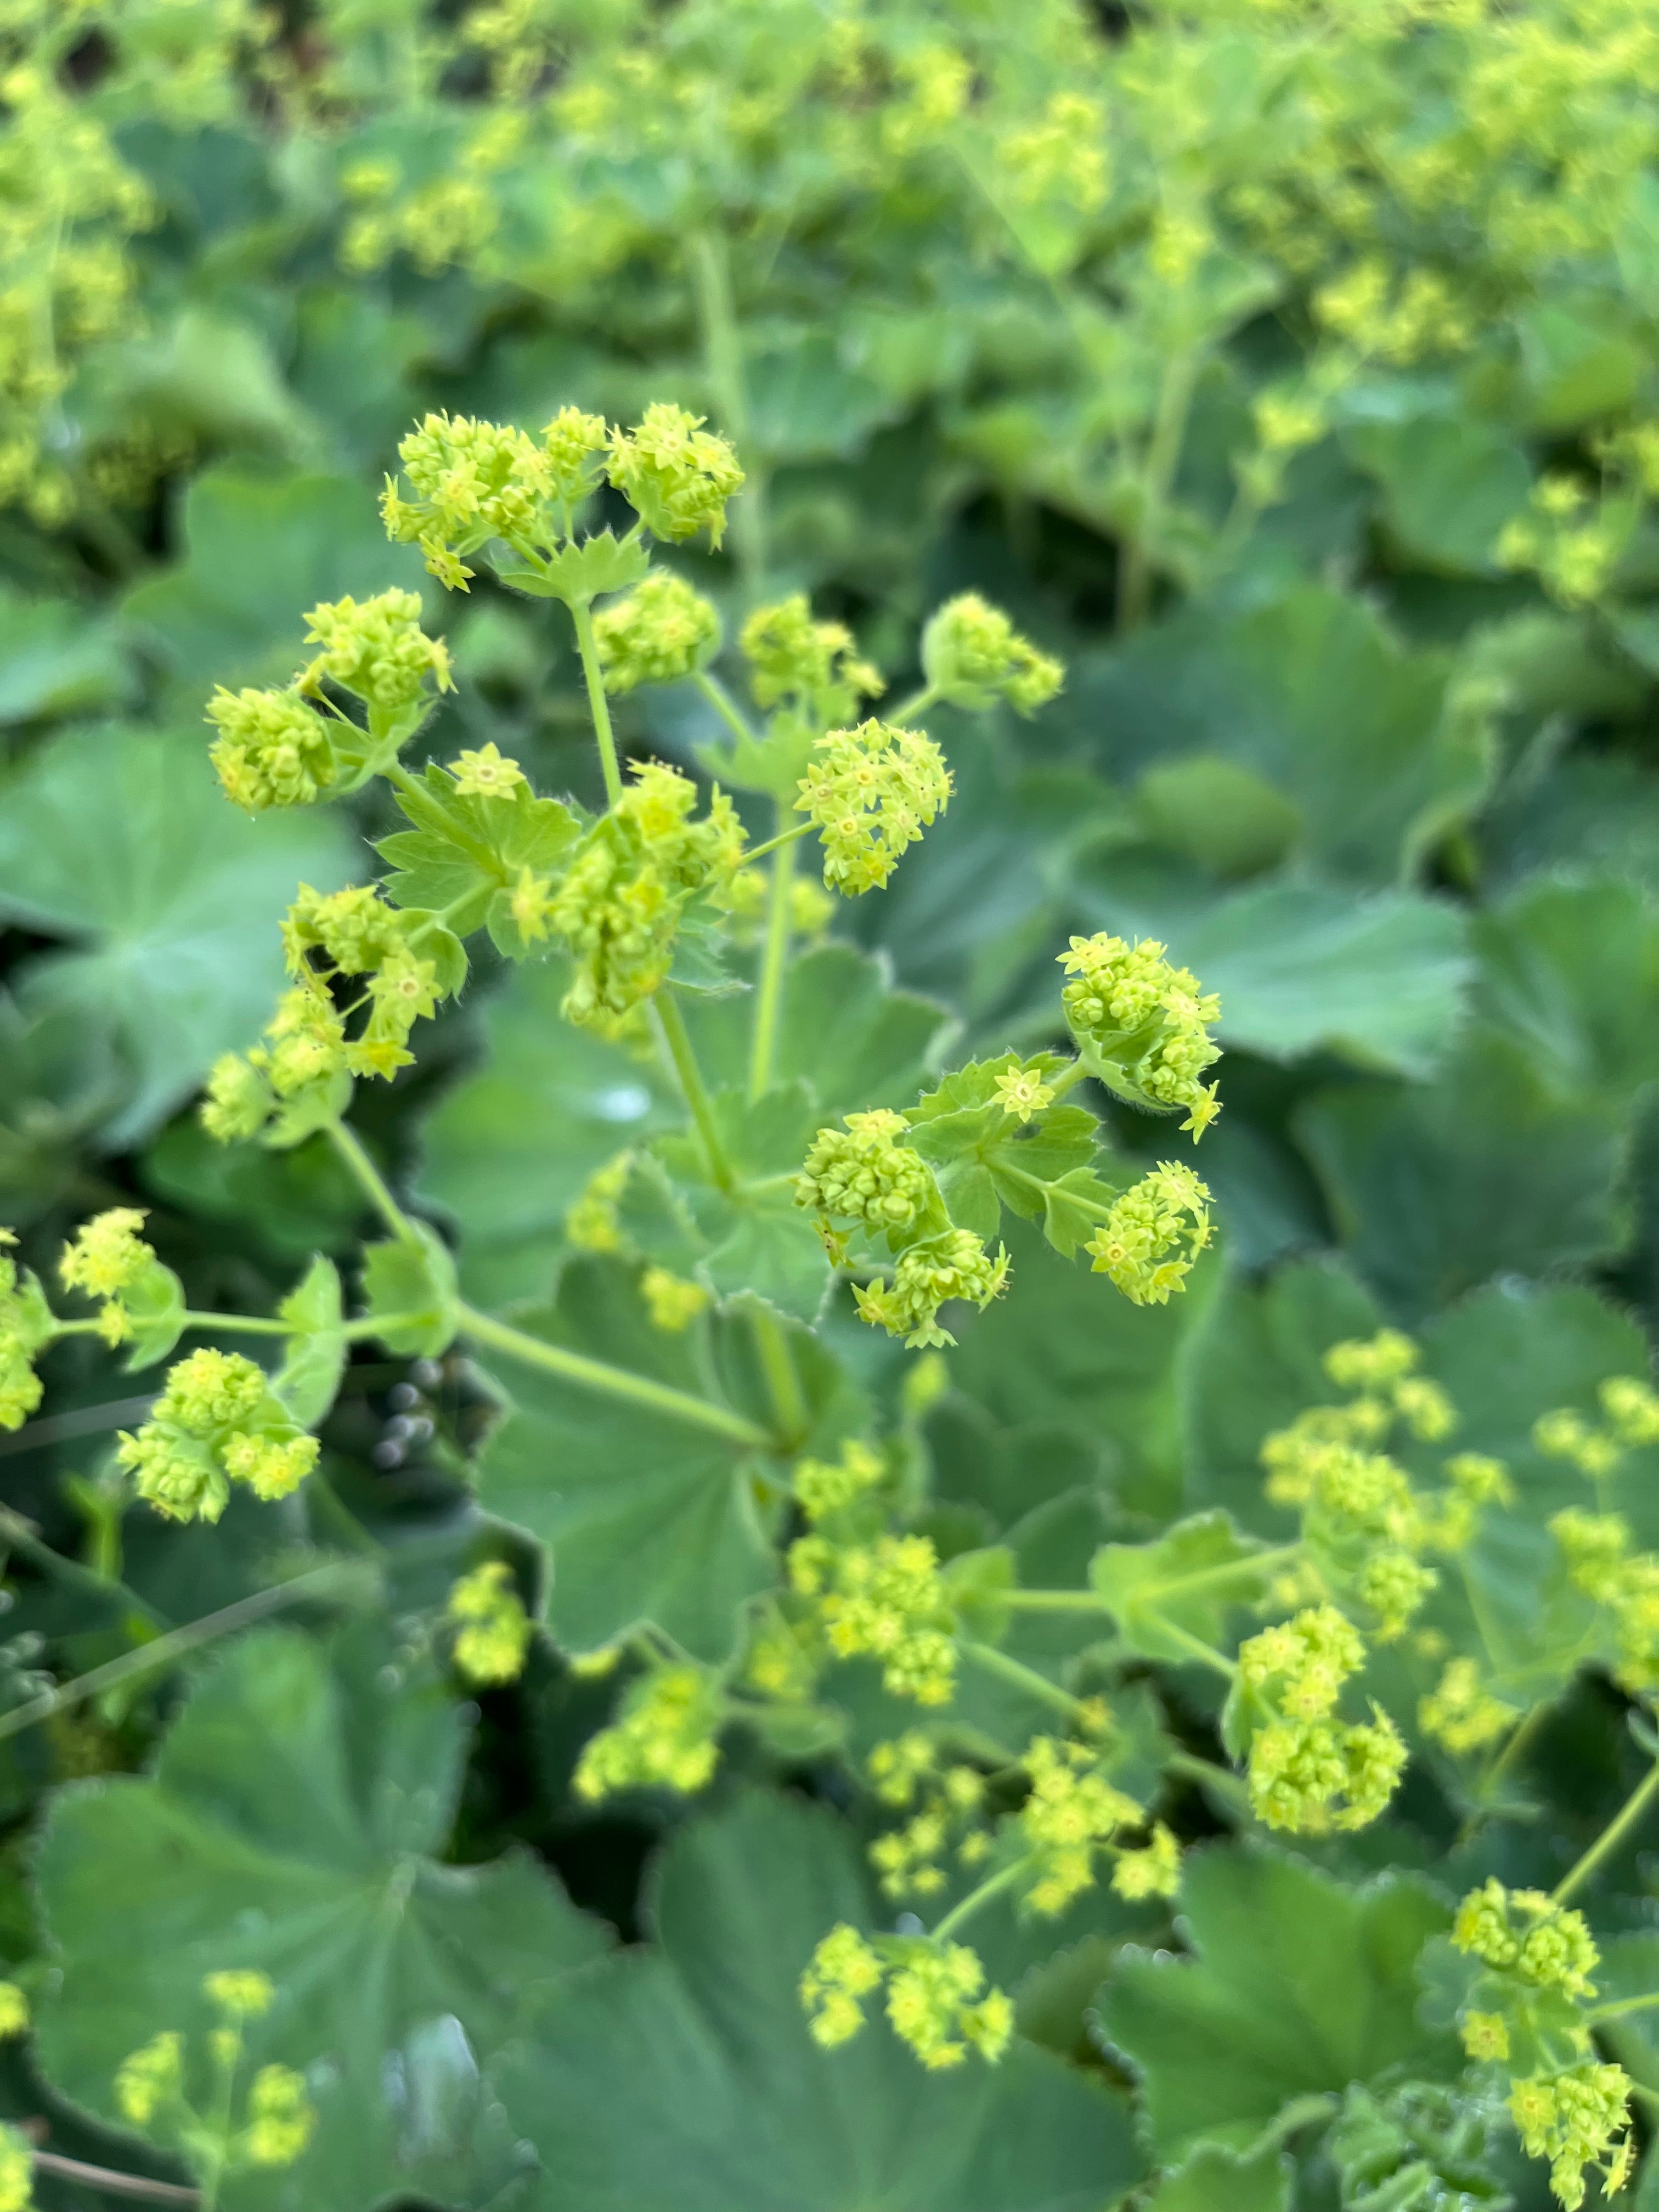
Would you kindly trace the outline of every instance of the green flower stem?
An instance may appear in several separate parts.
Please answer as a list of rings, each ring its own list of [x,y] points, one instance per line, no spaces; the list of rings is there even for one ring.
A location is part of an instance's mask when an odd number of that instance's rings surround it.
[[[155,1399],[153,1391],[40,1419],[11,1433],[0,1435],[0,1458],[81,1436],[100,1433],[145,1418]]]
[[[1196,352],[1190,349],[1175,351],[1166,362],[1147,453],[1145,474],[1146,506],[1139,529],[1121,547],[1117,617],[1121,631],[1133,629],[1144,621],[1150,608],[1152,574],[1146,548],[1147,538],[1166,506],[1176,475],[1200,365]]]
[[[1223,1586],[1232,1581],[1298,1562],[1305,1553],[1305,1544],[1300,1540],[1249,1555],[1245,1558],[1169,1578],[1157,1585],[1157,1596],[1166,1597],[1172,1595],[1183,1595],[1196,1590]]]
[[[159,2203],[196,2207],[201,2203],[200,2192],[194,2188],[126,2173],[36,2148],[32,2154],[33,2166],[40,2172],[88,2186],[101,2194],[133,2197]]]
[[[1593,2007],[1581,2015],[1585,2024],[1592,2026],[1659,2006],[1659,1990],[1638,1996]]]
[[[121,1580],[57,1552],[42,1540],[32,1522],[9,1507],[0,1506],[0,1541],[55,1580],[110,1598],[119,1598],[154,1630],[166,1631],[167,1620]]]
[[[983,1671],[999,1675],[1005,1681],[1073,1718],[1082,1709],[1082,1702],[1043,1675],[994,1647],[971,1638],[957,1638],[957,1645],[963,1655],[980,1666]]]
[[[1178,1749],[1168,1754],[1163,1761],[1165,1770],[1215,1791],[1237,1812],[1246,1817],[1253,1817],[1248,1784],[1233,1770]]]
[[[313,1471],[306,1483],[305,1494],[308,1504],[320,1508],[320,1518],[331,1523],[342,1542],[363,1556],[383,1557],[386,1547],[372,1534],[344,1504],[319,1468]]]
[[[729,254],[724,233],[700,228],[687,240],[687,252],[708,374],[726,432],[735,446],[747,481],[732,505],[732,544],[748,599],[753,600],[764,592],[769,563],[768,500],[769,472],[756,447],[750,413],[741,335],[732,296]]]
[[[608,805],[614,806],[621,799],[623,788],[608,702],[600,670],[590,608],[578,604],[570,609],[585,677],[594,732],[597,740]]]
[[[1158,1627],[1195,1661],[1206,1665],[1231,1680],[1237,1677],[1239,1670],[1237,1663],[1191,1632],[1157,1613],[1154,1609],[1147,1608],[1147,1616],[1155,1621]]]
[[[747,1449],[775,1450],[778,1441],[747,1418],[726,1407],[548,1342],[462,1304],[458,1310],[460,1332],[471,1340],[577,1385],[617,1400],[629,1401],[688,1425],[708,1431]]]
[[[775,853],[813,833],[818,825],[811,822],[806,822],[783,831],[760,845],[747,849],[744,855],[744,863],[749,864]]]
[[[756,736],[723,684],[705,669],[697,669],[692,679],[704,697],[714,708],[739,743],[757,743]]]
[[[184,1316],[183,1327],[185,1331],[214,1331],[254,1334],[289,1335],[300,1334],[279,1319],[274,1318],[190,1310]]]
[[[794,844],[786,840],[778,842],[773,854],[766,936],[755,1006],[749,1075],[750,1099],[757,1100],[771,1085],[789,944],[791,895],[794,859]]]
[[[434,1309],[427,1309],[388,1315],[368,1316],[344,1324],[341,1333],[347,1341],[358,1341],[382,1337],[386,1331],[414,1325],[429,1325],[434,1317]],[[304,1331],[292,1331],[293,1334],[304,1334]]]
[[[1081,1059],[1074,1059],[1068,1066],[1048,1081],[1048,1086],[1055,1101],[1065,1096],[1090,1073]]]
[[[1107,1601],[1097,1593],[1084,1589],[1013,1589],[1000,1594],[1000,1601],[1018,1609],[1030,1611],[1109,1611]]]
[[[1651,1802],[1659,1793],[1659,1762],[1656,1762],[1620,1811],[1550,1894],[1552,1904],[1563,1905],[1583,1884],[1639,1820]]]
[[[326,1133],[335,1147],[395,1237],[407,1241],[412,1238],[411,1224],[356,1136],[343,1121],[337,1120],[325,1125]]]
[[[939,696],[937,687],[930,684],[926,685],[893,710],[888,718],[894,726],[906,726],[912,717],[926,711]]]
[[[15,1735],[34,1723],[136,1677],[167,1665],[217,1638],[307,1598],[325,1594],[328,1586],[356,1582],[362,1570],[336,1561],[281,1584],[257,1592],[216,1613],[182,1626],[76,1679],[0,1715],[0,1741]]]
[[[670,1056],[685,1102],[697,1128],[713,1182],[722,1192],[732,1192],[738,1180],[722,1141],[688,1031],[671,983],[660,988],[651,1004],[661,1037]]]
[[[811,1425],[811,1417],[786,1331],[775,1315],[765,1306],[756,1305],[750,1314],[755,1339],[781,1438],[787,1449],[799,1449]]]
[[[937,1943],[945,1942],[994,1898],[1013,1886],[1030,1864],[1029,1853],[990,1875],[947,1912],[929,1933],[929,1940]]]

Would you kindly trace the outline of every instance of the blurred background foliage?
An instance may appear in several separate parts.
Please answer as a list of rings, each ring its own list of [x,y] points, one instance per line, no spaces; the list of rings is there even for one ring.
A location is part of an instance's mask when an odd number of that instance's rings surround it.
[[[902,672],[922,617],[948,592],[980,588],[1070,666],[1065,697],[1034,724],[935,714],[958,785],[950,813],[895,880],[842,923],[916,997],[874,1073],[901,1087],[948,1023],[969,1049],[1044,1044],[1059,1025],[1054,945],[1072,928],[1156,935],[1222,996],[1226,1113],[1206,1149],[1225,1249],[1186,1299],[1158,1314],[1081,1294],[1034,1241],[1016,1252],[1023,1295],[976,1323],[926,1429],[959,1546],[1010,1528],[1062,1551],[1066,1514],[1146,1529],[1208,1503],[1261,1521],[1255,1444],[1309,1395],[1322,1345],[1382,1317],[1427,1331],[1521,1461],[1531,1413],[1634,1365],[1659,1292],[1659,784],[1652,775],[1659,640],[1659,20],[1645,0],[1553,0],[1513,13],[1466,0],[1191,0],[1087,7],[1063,0],[3,0],[0,28],[0,1213],[43,1269],[73,1218],[131,1199],[198,1306],[265,1308],[310,1253],[352,1248],[361,1206],[321,1140],[286,1153],[216,1151],[188,1112],[208,1064],[258,1030],[279,971],[275,924],[295,879],[336,885],[368,859],[331,818],[234,817],[212,786],[200,715],[210,686],[283,680],[313,600],[422,586],[462,678],[428,736],[434,757],[495,738],[542,787],[598,797],[574,659],[541,614],[489,583],[442,605],[374,508],[400,433],[434,406],[538,424],[568,402],[622,419],[672,398],[734,438],[750,477],[726,552],[693,571],[726,610],[801,588]],[[457,1241],[470,1296],[504,1311],[546,1302],[565,1270],[564,1211],[587,1174],[660,1108],[637,1061],[553,1021],[556,978],[483,973],[407,1077],[362,1109],[368,1136]],[[637,1874],[664,1814],[579,1813],[565,1785],[610,1693],[541,1658],[520,1691],[489,1700],[455,1793],[460,1860],[530,1843],[587,1906],[638,1932]],[[325,1436],[338,1494],[393,1549],[395,1588],[428,1603],[477,1538],[462,1473],[489,1409],[461,1365],[359,1357]],[[104,1540],[111,1384],[76,1346],[54,1353],[44,1420],[0,1444],[5,1498],[72,1554]],[[125,1577],[155,1624],[191,1618],[265,1583],[273,1516],[251,1509],[213,1534],[129,1528]],[[146,1761],[167,1698],[146,1690],[0,1742],[0,1809],[18,1826],[52,1784]],[[128,1649],[133,1618],[20,1559],[6,1661],[17,1690]],[[807,1815],[761,1799],[668,1862],[661,1906],[696,1986],[699,1893],[769,1860],[768,1825]],[[627,702],[628,742],[690,766],[713,731],[690,688]],[[357,2146],[341,2203],[447,2179],[404,2147]],[[1617,1759],[1584,1720],[1583,1808],[1617,1802]],[[1010,2207],[1083,2203],[1060,2149],[1053,2181],[1008,2180]],[[1083,2001],[1051,1980],[1030,2002],[1064,2050]],[[831,1322],[835,1344],[871,1389],[891,1387],[885,1354]],[[607,2080],[550,2015],[546,2063]],[[434,2095],[461,2094],[450,2056],[400,2060]],[[0,1950],[31,1947],[13,1856]],[[799,1847],[833,1890],[842,1845],[814,1829]],[[351,1546],[295,1508],[282,1543]],[[718,2173],[685,2206],[761,2202]]]

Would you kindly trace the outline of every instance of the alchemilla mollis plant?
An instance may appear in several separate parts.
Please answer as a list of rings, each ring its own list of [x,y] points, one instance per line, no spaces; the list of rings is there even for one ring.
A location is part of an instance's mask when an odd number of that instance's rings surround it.
[[[242,2212],[1545,2212],[1659,2189],[1659,1415],[1649,1351],[1658,1310],[1659,835],[1650,743],[1659,665],[1658,26],[1645,0],[1139,0],[1127,8],[823,0],[15,0],[0,41],[0,2212],[142,2201]]]

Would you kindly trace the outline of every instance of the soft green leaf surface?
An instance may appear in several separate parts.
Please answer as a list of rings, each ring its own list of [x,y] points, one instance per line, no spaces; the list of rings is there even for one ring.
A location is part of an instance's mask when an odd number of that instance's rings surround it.
[[[0,723],[9,724],[106,710],[118,704],[131,687],[131,677],[109,630],[68,600],[27,600],[9,591],[0,591]]]
[[[853,1840],[817,1809],[757,1796],[679,1832],[657,1872],[653,1912],[660,1948],[602,1963],[544,2008],[536,2033],[492,2074],[514,2124],[534,2142],[544,2163],[536,2212],[632,2212],[671,2199],[677,2212],[1097,2212],[1136,2179],[1139,2164],[1121,2103],[1045,2053],[1020,2044],[997,2069],[926,2074],[878,2023],[833,2053],[812,2043],[796,1990],[799,1976],[818,1939],[841,1919],[869,1925],[870,1908]]]
[[[32,755],[0,792],[0,912],[33,928],[75,940],[64,951],[33,956],[19,974],[19,994],[32,1014],[62,1018],[107,1042],[121,1074],[121,1091],[102,1116],[102,1135],[113,1146],[143,1136],[193,1089],[221,1052],[249,1045],[268,1018],[283,975],[276,926],[300,879],[331,890],[350,872],[349,850],[342,823],[325,814],[270,815],[251,823],[227,804],[206,762],[204,742],[185,732],[111,729],[66,732]]]
[[[283,2212],[358,2212],[410,2191],[455,2200],[500,2185],[513,2164],[480,2093],[478,2068],[516,2032],[553,1981],[602,1948],[602,1938],[527,1856],[468,1869],[440,1864],[459,1784],[467,1732],[454,1704],[424,1669],[393,1661],[376,1638],[345,1639],[332,1668],[320,1643],[290,1631],[263,1630],[215,1662],[165,1741],[154,1776],[96,1779],[60,1794],[40,1850],[40,1890],[61,1974],[39,2023],[40,2061],[55,2087],[100,2115],[112,2115],[112,2078],[121,2061],[164,2026],[199,2036],[212,2021],[199,1987],[206,1972],[241,1966],[267,1972],[278,1991],[271,2014],[248,2028],[249,2058],[304,2069],[320,2120],[314,2144],[294,2168],[231,2184],[226,2202]]]
[[[1095,1553],[1090,1567],[1090,1584],[1104,1601],[1127,1647],[1144,1656],[1179,1663],[1192,1659],[1190,1638],[1215,1647],[1223,1642],[1229,1612],[1259,1597],[1263,1579],[1247,1566],[1253,1547],[1243,1540],[1225,1513],[1212,1512],[1180,1521],[1156,1540],[1144,1545],[1108,1544]]]
[[[1137,2071],[1153,2148],[1161,2160],[1177,2160],[1202,2142],[1249,2152],[1297,2100],[1336,2094],[1404,2063],[1427,2076],[1462,2067],[1456,2045],[1418,2027],[1415,1963],[1423,1942],[1449,1925],[1450,1910],[1422,1882],[1391,1876],[1355,1889],[1285,1855],[1236,1845],[1202,1849],[1187,1859],[1181,1903],[1183,1929],[1195,1960],[1124,1958],[1109,1981],[1100,2006],[1105,2032]]]

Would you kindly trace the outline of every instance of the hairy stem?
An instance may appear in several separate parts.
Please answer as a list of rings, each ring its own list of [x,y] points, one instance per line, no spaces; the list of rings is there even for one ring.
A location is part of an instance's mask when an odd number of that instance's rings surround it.
[[[746,849],[743,856],[746,865],[768,856],[812,834],[818,826],[814,823],[805,822],[786,830],[759,845]]]
[[[358,1139],[344,1122],[336,1120],[325,1125],[328,1136],[339,1154],[395,1237],[403,1239],[412,1239],[411,1224]]]
[[[764,1306],[757,1306],[751,1310],[752,1328],[781,1439],[792,1450],[804,1441],[811,1420],[787,1336],[777,1316]]]
[[[945,1941],[994,1898],[1012,1886],[1026,1870],[1030,1856],[1015,1861],[990,1875],[947,1912],[930,1932],[930,1940],[938,1943]]]
[[[793,842],[781,842],[773,853],[767,930],[755,1006],[749,1076],[750,1099],[758,1099],[771,1085],[790,939],[790,907],[795,854]]]
[[[333,1562],[294,1579],[253,1594],[216,1613],[169,1632],[137,1649],[0,1715],[0,1741],[17,1734],[31,1725],[145,1673],[167,1665],[218,1638],[312,1596],[324,1595],[329,1583],[339,1584],[348,1571],[340,1562]]]
[[[1073,1718],[1082,1708],[1082,1702],[1043,1675],[993,1646],[971,1638],[957,1638],[958,1649],[984,1671],[999,1675],[1003,1680]]]
[[[614,806],[621,799],[623,788],[614,734],[594,637],[591,609],[580,604],[570,609],[580,656],[608,804]]]
[[[907,726],[913,716],[921,714],[938,699],[939,696],[936,685],[927,684],[892,711],[890,719],[893,724],[902,726]]]
[[[584,1389],[636,1405],[688,1425],[710,1431],[747,1449],[775,1449],[778,1441],[747,1418],[726,1407],[553,1344],[464,1305],[458,1310],[461,1332],[468,1338]]]
[[[755,743],[755,735],[722,684],[707,670],[698,669],[692,679],[704,697],[715,709],[733,735],[742,743]]]
[[[747,481],[732,507],[732,542],[746,596],[752,602],[765,591],[769,561],[768,509],[769,471],[756,447],[749,405],[741,335],[732,295],[728,246],[723,232],[700,228],[688,240],[688,254],[709,379],[729,436],[736,447]]]
[[[1620,1811],[1550,1894],[1553,1904],[1564,1904],[1585,1881],[1640,1820],[1650,1802],[1659,1793],[1659,1762],[1656,1762]]]
[[[184,1328],[187,1331],[213,1330],[220,1332],[288,1336],[299,1333],[278,1318],[246,1316],[191,1310],[184,1317]]]
[[[197,2189],[116,2171],[64,2155],[37,2149],[32,2153],[33,2165],[39,2172],[89,2187],[103,2194],[129,2197],[166,2204],[198,2207],[202,2200]]]
[[[652,1002],[653,1012],[704,1151],[711,1179],[722,1192],[731,1192],[738,1179],[723,1143],[681,1010],[671,983],[663,985]]]

